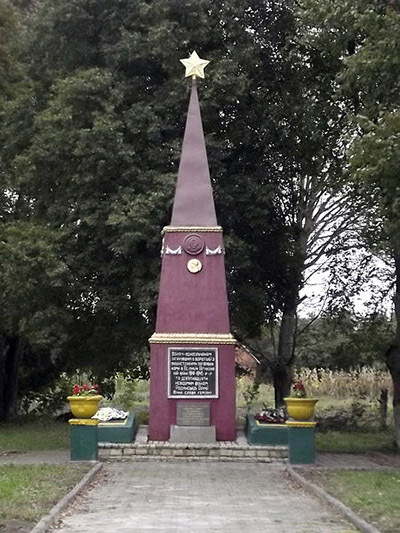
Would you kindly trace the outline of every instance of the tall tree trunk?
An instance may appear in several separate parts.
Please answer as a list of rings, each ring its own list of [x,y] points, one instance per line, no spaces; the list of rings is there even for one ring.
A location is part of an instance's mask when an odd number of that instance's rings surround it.
[[[21,359],[23,347],[21,339],[16,336],[0,337],[0,421],[8,421],[12,420],[16,417],[17,411],[18,379],[18,374],[19,364]]]
[[[380,416],[380,427],[383,431],[387,429],[387,418],[388,404],[388,400],[389,392],[387,388],[383,388],[380,392],[379,404]]]
[[[8,346],[6,341],[6,337],[2,336],[0,339],[0,421],[5,420],[6,416],[6,404],[5,399],[7,378],[6,373],[6,366],[7,348]]]
[[[279,333],[277,361],[273,369],[273,379],[275,394],[275,406],[278,408],[284,405],[284,398],[290,395],[291,386],[293,374],[294,350],[294,343],[296,328],[297,300],[297,295],[291,297],[284,307]]]
[[[396,288],[394,300],[395,305],[396,327],[396,335],[394,344],[389,349],[387,352],[387,364],[392,378],[393,386],[393,407],[394,419],[395,441],[398,451],[400,451],[400,254],[395,256]]]
[[[297,260],[297,270],[295,270],[292,285],[288,288],[288,292],[284,303],[278,341],[277,360],[273,372],[273,376],[275,395],[275,404],[276,408],[284,406],[284,398],[290,395],[293,375],[293,366],[295,358],[295,342],[297,323],[297,310],[299,302],[299,294],[303,284],[303,276],[307,254],[307,246],[308,240],[313,228],[313,221],[312,217],[313,207],[313,194],[310,194],[309,203],[305,201],[303,206],[299,209],[297,222],[298,228],[298,237],[295,249]]]

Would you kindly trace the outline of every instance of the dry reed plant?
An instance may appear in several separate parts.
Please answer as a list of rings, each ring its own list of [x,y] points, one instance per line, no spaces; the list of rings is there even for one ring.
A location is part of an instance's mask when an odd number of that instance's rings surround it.
[[[391,391],[392,385],[392,381],[388,371],[381,370],[370,367],[365,367],[356,370],[346,371],[335,371],[323,369],[313,369],[307,368],[303,369],[296,374],[296,379],[300,379],[304,384],[309,396],[328,396],[341,399],[348,398],[363,398],[371,400],[375,400],[379,397],[381,389],[387,389]]]

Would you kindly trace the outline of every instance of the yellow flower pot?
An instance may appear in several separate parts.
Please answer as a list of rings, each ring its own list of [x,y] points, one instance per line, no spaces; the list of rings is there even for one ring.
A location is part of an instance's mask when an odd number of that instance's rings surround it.
[[[286,405],[288,414],[292,419],[300,421],[306,421],[310,419],[314,414],[315,406],[319,399],[311,398],[302,398],[290,397],[288,398],[284,398]]]
[[[68,396],[67,398],[70,404],[70,408],[72,413],[76,418],[81,419],[88,419],[92,417],[97,411],[99,407],[99,402],[104,398],[100,395],[89,395],[87,396]]]

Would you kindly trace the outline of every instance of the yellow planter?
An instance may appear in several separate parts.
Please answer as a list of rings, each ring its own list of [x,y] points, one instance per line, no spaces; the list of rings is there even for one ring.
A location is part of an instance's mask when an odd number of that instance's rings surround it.
[[[284,398],[286,405],[288,414],[292,419],[300,421],[306,421],[310,419],[314,414],[315,406],[319,399],[311,398],[299,398],[291,397],[289,398]]]
[[[104,398],[100,395],[90,395],[86,396],[70,396],[67,398],[70,404],[70,408],[72,413],[76,418],[81,419],[90,419],[97,411],[99,407],[99,402]]]

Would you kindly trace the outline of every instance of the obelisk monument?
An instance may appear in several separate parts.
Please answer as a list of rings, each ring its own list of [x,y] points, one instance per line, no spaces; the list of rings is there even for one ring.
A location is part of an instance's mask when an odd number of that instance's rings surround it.
[[[189,58],[181,61],[186,69],[186,76],[191,77],[191,92],[182,149],[171,222],[163,231],[162,262],[156,325],[156,330],[150,339],[151,353],[149,440],[181,442],[211,442],[215,440],[235,440],[235,378],[234,339],[230,332],[224,261],[224,247],[221,227],[217,223],[196,84],[196,78],[204,78],[204,68],[208,63],[193,52]]]

